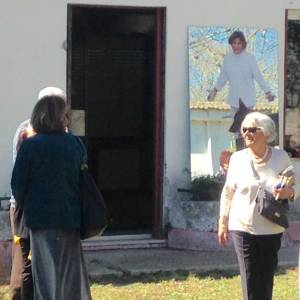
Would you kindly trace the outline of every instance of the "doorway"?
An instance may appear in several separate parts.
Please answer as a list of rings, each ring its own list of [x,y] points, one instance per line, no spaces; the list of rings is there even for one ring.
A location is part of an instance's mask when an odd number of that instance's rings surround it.
[[[300,157],[300,72],[298,71],[300,68],[300,44],[299,40],[300,30],[300,10],[293,9],[289,10],[286,10],[286,36],[285,59],[285,72],[284,109],[284,147],[291,157]]]
[[[90,170],[103,194],[111,216],[111,221],[105,235],[116,235],[149,234],[157,238],[162,237],[162,193],[163,137],[162,130],[163,114],[164,72],[165,8],[145,8],[77,5],[69,4],[68,9],[68,76],[67,88],[72,111],[82,111],[84,129],[82,137],[87,146]]]

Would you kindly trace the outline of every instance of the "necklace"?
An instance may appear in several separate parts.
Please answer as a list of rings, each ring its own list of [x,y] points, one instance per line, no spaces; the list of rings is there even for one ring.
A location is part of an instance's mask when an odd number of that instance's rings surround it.
[[[251,154],[252,157],[255,162],[260,163],[264,161],[267,157],[269,152],[269,148],[270,147],[266,146],[266,149],[262,157],[259,157],[255,155],[252,153]]]

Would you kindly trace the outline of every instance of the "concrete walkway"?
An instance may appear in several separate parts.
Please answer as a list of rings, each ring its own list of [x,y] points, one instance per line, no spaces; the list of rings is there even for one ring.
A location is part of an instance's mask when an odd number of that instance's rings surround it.
[[[238,267],[236,257],[234,251],[201,251],[181,250],[166,248],[158,248],[154,249],[142,249],[112,250],[90,251],[85,252],[85,257],[90,278],[95,281],[108,282],[113,279],[118,279],[154,274],[158,272],[167,272],[182,271],[206,274],[212,271],[238,271]],[[294,267],[298,266],[299,246],[281,248],[279,255],[279,266],[286,267]]]

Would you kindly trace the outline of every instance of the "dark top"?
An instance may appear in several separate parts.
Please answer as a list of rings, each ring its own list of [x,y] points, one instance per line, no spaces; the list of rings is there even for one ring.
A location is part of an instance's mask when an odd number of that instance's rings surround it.
[[[25,223],[29,228],[54,229],[76,229],[80,227],[80,209],[79,190],[80,168],[83,156],[83,151],[77,139],[72,135],[68,133],[53,133],[49,134],[38,134],[24,141],[19,150],[14,167],[11,182],[12,191],[18,205],[24,209]]]

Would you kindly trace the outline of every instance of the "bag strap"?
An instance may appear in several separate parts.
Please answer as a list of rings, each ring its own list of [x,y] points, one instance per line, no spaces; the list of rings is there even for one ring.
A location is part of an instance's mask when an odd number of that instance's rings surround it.
[[[88,162],[87,151],[85,146],[80,137],[76,136],[74,136],[76,139],[83,153],[83,157],[82,161],[81,170],[86,169],[88,169]]]
[[[250,164],[253,172],[253,176],[258,180],[260,180],[260,177],[257,171],[254,166],[253,160],[249,157]]]
[[[258,182],[259,189],[263,189],[262,185],[260,181],[260,177],[256,169],[255,169],[253,161],[249,155],[249,160],[250,164],[253,174],[254,177]]]

